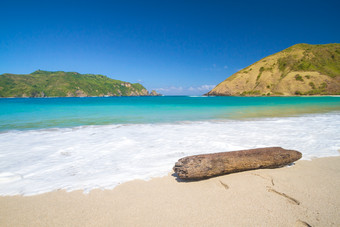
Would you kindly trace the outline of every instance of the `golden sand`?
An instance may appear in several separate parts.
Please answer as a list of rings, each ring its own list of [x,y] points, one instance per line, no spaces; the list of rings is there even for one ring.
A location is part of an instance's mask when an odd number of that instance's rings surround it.
[[[137,180],[123,184],[112,190],[94,190],[87,194],[77,191],[72,192],[58,191],[35,196],[12,196],[0,197],[0,226],[196,226],[329,226],[340,226],[340,157],[319,158],[311,161],[298,161],[293,166],[276,169],[267,169],[243,172],[212,178],[207,180],[191,182],[181,182],[171,175],[146,181]]]

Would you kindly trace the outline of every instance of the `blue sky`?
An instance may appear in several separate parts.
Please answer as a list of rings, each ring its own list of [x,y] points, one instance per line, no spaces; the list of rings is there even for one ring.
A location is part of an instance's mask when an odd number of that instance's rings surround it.
[[[29,73],[38,69],[52,71],[62,70],[106,75],[112,78],[132,82],[141,82],[148,90],[155,89],[163,94],[174,95],[198,95],[203,94],[234,73],[260,59],[297,43],[322,44],[340,42],[340,1],[297,1],[212,1],[175,1],[85,1],[32,1],[0,0],[1,13],[0,28],[0,73]]]

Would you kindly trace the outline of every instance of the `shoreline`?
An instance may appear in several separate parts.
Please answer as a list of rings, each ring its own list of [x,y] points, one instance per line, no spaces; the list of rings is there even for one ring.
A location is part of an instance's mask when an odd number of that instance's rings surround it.
[[[194,225],[201,226],[211,225],[216,226],[303,226],[303,222],[313,226],[340,226],[340,218],[337,211],[340,207],[340,196],[338,192],[340,185],[340,156],[297,161],[295,165],[276,169],[264,169],[241,172],[212,178],[205,180],[188,182],[177,180],[170,172],[168,176],[158,178],[154,178],[148,181],[136,180],[124,183],[111,190],[93,190],[86,194],[81,191],[57,191],[31,196],[0,196],[0,226],[7,226],[135,226],[190,226]]]
[[[200,95],[173,95],[164,95],[160,94],[162,95],[139,95],[119,96],[106,96],[108,95],[100,96],[58,96],[38,97],[0,97],[0,99],[33,99],[58,98],[100,98],[121,97],[340,97],[340,95],[331,95],[333,94],[325,95],[280,95],[274,96],[276,95],[264,96],[247,96],[227,95],[204,95],[206,94]]]

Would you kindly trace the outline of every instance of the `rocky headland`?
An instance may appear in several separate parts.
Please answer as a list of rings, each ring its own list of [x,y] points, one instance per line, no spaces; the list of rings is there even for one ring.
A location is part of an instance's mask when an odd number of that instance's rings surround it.
[[[239,71],[226,79],[205,95],[212,96],[289,96],[312,95],[340,95],[340,44],[311,45],[307,44],[297,44],[284,50],[264,58],[253,64]]]
[[[30,74],[8,74],[8,73],[0,75],[0,97],[82,97],[105,96],[156,96],[160,95],[154,90],[150,92],[142,85],[138,83],[133,83],[112,79],[104,75],[86,74],[80,74],[76,72],[70,72],[58,71],[54,72],[38,70]]]

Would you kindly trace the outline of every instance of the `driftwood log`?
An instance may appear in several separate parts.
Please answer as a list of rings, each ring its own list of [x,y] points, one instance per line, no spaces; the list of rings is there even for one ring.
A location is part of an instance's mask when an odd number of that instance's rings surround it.
[[[173,169],[180,179],[202,179],[225,174],[249,170],[264,168],[275,168],[284,166],[293,162],[301,158],[303,156],[300,152],[293,150],[287,150],[280,147],[271,147],[267,148],[262,148],[218,153],[197,155],[185,157],[178,160],[173,168]]]

